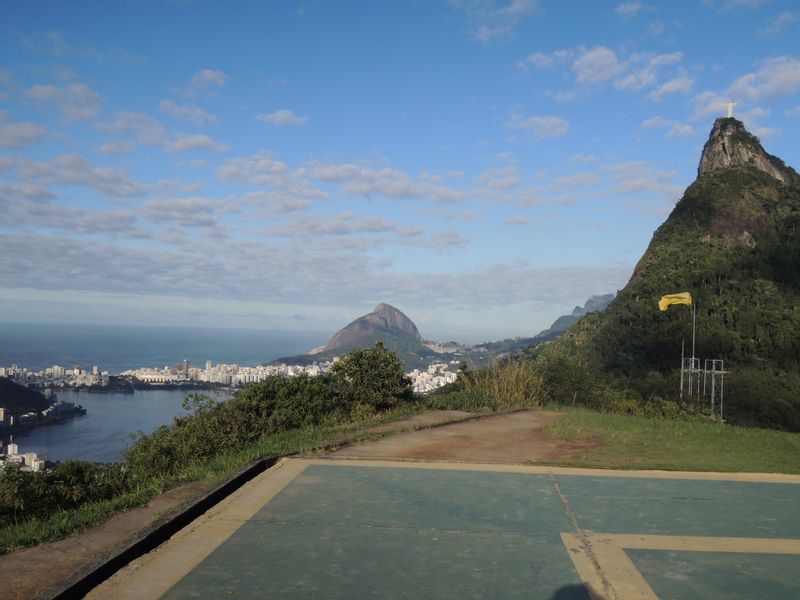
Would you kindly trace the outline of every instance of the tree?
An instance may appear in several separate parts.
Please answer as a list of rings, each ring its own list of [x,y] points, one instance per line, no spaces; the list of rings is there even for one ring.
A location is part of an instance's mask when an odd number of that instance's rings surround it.
[[[378,342],[374,348],[366,348],[354,350],[335,363],[331,371],[335,386],[342,402],[352,409],[360,405],[377,410],[384,410],[414,399],[411,379],[405,375],[402,361],[394,352],[385,348],[382,342]]]

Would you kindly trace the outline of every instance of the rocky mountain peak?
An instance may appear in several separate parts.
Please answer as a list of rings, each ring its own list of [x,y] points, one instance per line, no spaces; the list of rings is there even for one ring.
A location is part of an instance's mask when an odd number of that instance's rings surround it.
[[[350,345],[360,339],[389,331],[399,332],[421,342],[422,338],[416,326],[406,315],[396,308],[384,303],[379,303],[372,312],[357,319],[335,334],[331,340],[326,346],[326,350],[332,350]]]
[[[732,117],[716,119],[709,138],[704,147],[698,168],[698,176],[719,169],[724,169],[739,166],[750,166],[762,171],[784,183],[796,176],[794,172],[786,167],[781,160],[767,153],[761,145],[757,137],[748,132],[742,122]]]

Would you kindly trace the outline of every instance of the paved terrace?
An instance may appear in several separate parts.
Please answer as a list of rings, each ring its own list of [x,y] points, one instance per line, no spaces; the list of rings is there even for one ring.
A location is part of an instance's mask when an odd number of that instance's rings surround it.
[[[135,561],[88,595],[94,599],[197,598],[536,598],[559,600],[594,598],[749,598],[800,598],[800,476],[587,470],[485,463],[388,461],[365,458],[338,458],[336,453],[325,459],[285,459],[238,490],[157,549]],[[358,453],[370,454],[369,445],[363,445]]]

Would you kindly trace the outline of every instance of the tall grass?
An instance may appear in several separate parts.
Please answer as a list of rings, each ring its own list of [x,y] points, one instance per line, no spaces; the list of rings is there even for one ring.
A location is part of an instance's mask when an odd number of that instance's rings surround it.
[[[536,408],[546,403],[547,397],[543,378],[537,372],[532,362],[498,361],[484,369],[460,373],[456,383],[439,393],[430,394],[424,402],[429,408],[446,409],[456,409],[472,411],[498,411],[519,408]]]

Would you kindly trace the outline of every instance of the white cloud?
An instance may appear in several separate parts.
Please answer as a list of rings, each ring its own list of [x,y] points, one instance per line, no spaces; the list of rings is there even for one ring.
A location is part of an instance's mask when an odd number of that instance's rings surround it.
[[[604,46],[589,48],[581,46],[574,49],[562,49],[549,52],[536,51],[517,63],[517,68],[523,71],[550,69],[569,65],[577,84],[584,86],[593,86],[613,80],[615,89],[627,91],[637,91],[658,86],[651,94],[651,99],[659,99],[668,94],[690,91],[695,80],[681,70],[676,71],[675,66],[683,61],[683,53],[678,51],[664,54],[633,53],[628,55],[619,55],[613,50]],[[575,90],[556,92],[545,92],[557,101],[562,102],[573,100],[577,94]],[[662,74],[666,71],[672,76],[670,80],[661,85]]]
[[[367,196],[378,195],[396,199],[411,198],[428,198],[441,202],[458,202],[464,199],[464,193],[446,185],[441,176],[432,176],[424,174],[415,179],[403,171],[390,167],[378,168],[354,163],[334,164],[317,163],[309,166],[309,171],[313,177],[327,183],[342,183],[342,191],[350,194]]]
[[[185,98],[196,98],[203,95],[210,96],[216,96],[221,88],[227,85],[229,78],[223,71],[205,68],[194,74],[187,85],[181,87],[177,86],[172,89],[173,93]]]
[[[228,240],[224,242],[227,251],[202,254],[195,252],[166,251],[146,246],[129,247],[54,236],[28,235],[0,235],[0,255],[18,257],[13,261],[0,261],[0,290],[18,287],[20,273],[36,273],[40,276],[29,283],[37,289],[54,291],[81,290],[84,295],[93,292],[136,295],[129,306],[134,315],[144,304],[149,315],[153,306],[169,295],[181,296],[181,301],[174,304],[185,308],[188,298],[203,298],[212,305],[211,299],[229,300],[267,298],[272,302],[315,304],[333,303],[337,306],[359,306],[367,298],[389,298],[400,306],[445,307],[449,311],[463,308],[507,307],[513,303],[550,300],[565,304],[576,297],[586,297],[593,292],[618,289],[630,277],[631,265],[596,268],[536,268],[523,261],[444,273],[413,272],[398,274],[381,268],[377,261],[354,251],[310,250],[302,245],[276,246],[261,242]],[[459,240],[443,231],[440,240],[445,243]]]
[[[637,91],[656,84],[658,80],[659,70],[665,67],[676,64],[682,61],[683,55],[680,51],[669,54],[663,54],[654,56],[638,55],[634,55],[630,61],[631,65],[630,70],[627,74],[616,81],[614,85],[618,89],[633,91]],[[643,66],[638,66],[643,62]]]
[[[520,178],[519,169],[515,166],[507,166],[499,168],[490,169],[476,176],[475,180],[478,184],[487,186],[493,190],[503,190],[515,187],[520,184]]]
[[[557,50],[552,52],[546,53],[538,51],[531,54],[523,60],[518,62],[518,68],[525,70],[525,69],[532,68],[540,70],[550,69],[566,63],[572,59],[575,54],[575,50]]]
[[[93,127],[99,131],[110,133],[131,133],[135,134],[139,143],[150,145],[158,145],[162,144],[163,138],[166,133],[165,129],[161,123],[155,119],[145,114],[128,111],[116,111],[109,121],[95,123]]]
[[[588,50],[583,50],[581,54],[572,64],[572,68],[579,83],[598,84],[614,77],[620,73],[622,69],[615,52],[604,46],[599,46]]]
[[[725,104],[729,99],[739,104],[736,115],[746,114],[745,108],[761,102],[767,102],[796,94],[800,89],[800,59],[789,56],[779,56],[763,60],[755,71],[738,77],[730,86],[721,92],[706,90],[694,96],[691,102],[694,112],[694,119],[700,119],[712,116],[722,116],[725,112]],[[770,132],[764,128],[765,134]]]
[[[694,112],[693,119],[698,120],[706,118],[710,116],[722,116],[725,110],[724,106],[728,99],[724,96],[716,92],[710,91],[704,91],[694,96],[690,102]]]
[[[312,199],[324,199],[328,197],[327,193],[311,184],[308,179],[309,168],[291,169],[283,162],[275,159],[266,151],[262,150],[249,157],[226,159],[222,166],[218,168],[217,175],[221,181],[243,185],[250,185],[262,187],[266,186],[282,192],[289,197]]]
[[[107,167],[96,167],[86,158],[76,154],[63,154],[51,160],[43,162],[37,162],[26,160],[18,160],[17,165],[18,172],[28,181],[48,185],[82,185],[115,197],[130,197],[143,194],[145,190],[141,185],[131,179],[125,172],[115,168]]]
[[[227,152],[228,145],[216,142],[210,136],[203,134],[196,134],[176,133],[168,136],[165,128],[160,122],[146,114],[126,111],[117,111],[109,121],[95,123],[95,129],[108,133],[132,133],[136,135],[138,142],[142,144],[159,146],[169,152],[175,153],[193,150],[206,150],[216,152]],[[118,150],[126,148],[123,142],[110,142],[106,150]]]
[[[570,125],[568,121],[558,116],[546,116],[534,115],[529,117],[525,117],[513,112],[511,117],[505,125],[510,129],[523,130],[528,132],[533,139],[540,139],[557,138],[566,134],[570,130]]]
[[[667,130],[666,137],[670,139],[683,138],[694,136],[695,132],[693,127],[675,120],[666,119],[658,116],[643,121],[640,126],[642,129],[663,128]]]
[[[102,144],[97,150],[98,153],[106,155],[123,155],[132,152],[135,148],[135,144],[131,142],[127,141],[113,140]]]
[[[216,95],[219,89],[226,86],[229,78],[224,72],[207,68],[201,70],[194,75],[186,87],[175,90],[178,94],[185,97],[192,98],[202,94],[212,95]]]
[[[641,11],[643,7],[640,1],[632,0],[630,1],[621,3],[616,6],[615,11],[617,14],[625,19],[632,19]]]
[[[138,239],[146,239],[152,237],[149,232],[136,225],[136,216],[128,210],[105,210],[91,211],[75,206],[65,206],[58,204],[50,204],[45,206],[32,204],[25,204],[18,215],[22,218],[24,223],[38,227],[53,229],[61,229],[72,233],[77,232],[87,235],[100,235],[121,236]]]
[[[203,134],[192,134],[178,133],[170,140],[163,141],[164,148],[169,152],[181,152],[193,150],[206,150],[216,152],[225,152],[229,149],[227,145],[215,142],[210,136]]]
[[[24,122],[14,122],[10,123],[0,123],[0,147],[4,148],[13,149],[23,148],[39,142],[45,137],[47,132],[46,128],[36,123]]]
[[[797,22],[800,17],[797,12],[785,11],[776,16],[769,22],[767,26],[758,31],[759,35],[766,36],[776,35],[782,32],[785,28],[794,23]]]
[[[750,132],[763,140],[769,140],[780,131],[773,127],[762,126],[761,119],[769,116],[771,112],[770,109],[756,106],[746,110],[739,111],[736,115],[745,125]]]
[[[791,109],[786,112],[786,116],[793,117],[798,118],[796,117],[800,117],[800,106],[798,106]]]
[[[224,87],[227,83],[228,77],[224,72],[217,70],[207,69],[203,69],[193,76],[189,85],[195,89],[204,89]]]
[[[299,215],[284,224],[271,228],[268,233],[277,236],[295,238],[302,238],[322,236],[343,236],[367,234],[399,233],[408,235],[403,226],[396,222],[377,216],[359,216],[352,212],[346,210],[333,219],[327,219],[311,215]],[[422,229],[414,229],[413,235],[418,235],[422,233]]]
[[[444,248],[456,247],[459,248],[467,246],[471,242],[470,238],[452,230],[447,230],[449,231],[436,232],[431,235],[433,247]]]
[[[603,196],[620,197],[618,196],[633,197],[627,203],[641,213],[651,216],[663,216],[668,214],[682,194],[684,188],[674,182],[678,174],[673,171],[664,171],[645,161],[635,161],[608,166],[604,169],[612,176],[611,185],[602,192]]]
[[[54,105],[64,118],[70,121],[84,120],[94,118],[99,114],[102,102],[101,96],[82,83],[74,82],[63,86],[49,85],[35,85],[26,91],[26,96],[36,101]]]
[[[595,162],[597,159],[596,155],[579,153],[570,157],[569,162],[571,164],[587,164]]]
[[[203,126],[217,121],[217,117],[209,113],[197,106],[185,104],[179,104],[169,99],[165,99],[160,102],[159,106],[160,110],[175,118],[182,119],[199,126]]]
[[[278,126],[295,125],[305,124],[308,120],[308,116],[298,116],[288,109],[280,109],[274,112],[266,114],[260,114],[256,116],[257,120]]]
[[[601,178],[597,173],[587,172],[584,172],[558,177],[540,188],[547,192],[559,192],[576,190],[580,188],[593,187],[601,182]]]
[[[525,215],[521,215],[517,214],[519,215],[514,215],[504,220],[503,223],[510,226],[519,226],[526,225],[529,223],[528,219]]]
[[[187,198],[152,199],[145,202],[142,207],[143,215],[151,221],[157,223],[172,223],[183,226],[194,227],[217,227],[219,223],[214,213],[225,205],[222,201],[191,197]]]
[[[112,46],[102,50],[94,47],[84,42],[67,41],[63,33],[57,30],[36,32],[27,35],[17,32],[17,36],[21,44],[30,51],[37,53],[47,52],[59,59],[70,57],[88,58],[100,63],[121,62],[135,63],[143,60],[126,49],[116,46]]]
[[[721,6],[721,11],[732,11],[740,9],[750,10],[759,8],[772,0],[725,0]]]
[[[46,203],[57,198],[56,196],[46,188],[41,186],[26,183],[18,184],[8,184],[0,181],[0,206],[6,205],[6,209],[12,205],[16,205],[33,202],[42,203]]]
[[[498,6],[496,0],[449,0],[450,5],[466,14],[474,39],[486,43],[498,39],[512,36],[517,26],[527,17],[536,12],[539,4],[538,0],[511,0]]]
[[[686,94],[690,93],[694,85],[695,79],[686,75],[680,75],[662,84],[650,93],[648,96],[651,100],[658,101],[662,100],[667,95],[678,93],[682,93]]]
[[[795,94],[800,88],[800,59],[789,56],[779,56],[763,60],[755,72],[746,74],[738,78],[728,89],[728,93],[735,98],[757,102]]]

